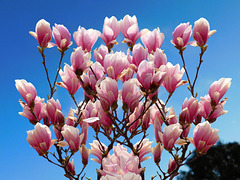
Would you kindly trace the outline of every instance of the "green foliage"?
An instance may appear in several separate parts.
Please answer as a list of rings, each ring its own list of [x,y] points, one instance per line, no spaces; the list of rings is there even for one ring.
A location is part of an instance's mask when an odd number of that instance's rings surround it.
[[[189,171],[181,171],[179,177],[176,179],[181,180],[226,180],[230,179],[235,180],[240,180],[240,146],[237,142],[232,143],[224,144],[220,142],[217,145],[210,148],[206,155],[203,155],[199,157],[195,160],[192,159],[196,156],[196,152],[195,150],[191,157],[186,161],[188,162],[187,166],[189,167]]]

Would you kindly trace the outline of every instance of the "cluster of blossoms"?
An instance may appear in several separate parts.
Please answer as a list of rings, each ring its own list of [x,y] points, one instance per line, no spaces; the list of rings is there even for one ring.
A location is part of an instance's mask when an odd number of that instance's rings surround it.
[[[231,78],[222,78],[211,85],[208,94],[198,100],[194,90],[200,66],[203,61],[202,57],[207,48],[207,40],[216,31],[210,31],[208,20],[201,18],[195,22],[193,29],[189,23],[182,23],[174,29],[172,42],[179,51],[183,64],[183,68],[178,64],[174,65],[167,61],[167,56],[161,48],[165,37],[158,27],[152,31],[145,29],[139,31],[137,18],[127,15],[119,22],[115,17],[105,18],[102,33],[96,30],[79,27],[73,35],[74,40],[77,46],[72,53],[70,59],[70,65],[66,64],[61,70],[61,63],[65,52],[72,46],[71,35],[65,26],[56,24],[51,31],[49,23],[42,19],[37,23],[35,32],[29,33],[37,39],[39,45],[38,50],[42,56],[50,91],[47,101],[37,96],[37,92],[34,86],[25,80],[16,80],[16,87],[25,101],[19,100],[23,110],[20,114],[28,119],[34,125],[36,129],[28,131],[27,141],[39,154],[50,162],[64,169],[66,177],[70,179],[79,179],[88,162],[90,154],[98,157],[91,159],[100,164],[100,168],[97,172],[97,178],[101,180],[139,180],[144,179],[145,168],[141,166],[141,162],[151,158],[145,154],[153,153],[154,161],[161,171],[162,175],[158,174],[161,179],[172,178],[178,174],[177,172],[191,152],[187,155],[187,149],[191,143],[195,147],[199,155],[205,154],[219,139],[218,130],[211,127],[211,123],[215,122],[218,117],[226,113],[223,107],[227,99],[223,97],[231,84]],[[200,59],[193,83],[192,83],[186,68],[183,52],[189,44],[200,47]],[[61,57],[55,80],[51,84],[46,66],[44,50],[56,45],[62,56]],[[191,97],[184,100],[180,114],[176,115],[173,107],[168,108],[167,103],[177,88],[187,83]],[[65,88],[76,105],[76,109],[70,109],[67,117],[63,115],[60,101],[53,96],[56,90],[55,85]],[[169,161],[168,172],[163,172],[160,168],[161,153],[164,149],[169,152],[173,159]],[[127,52],[115,52],[111,49],[118,44],[116,39],[121,31],[124,37],[123,43],[126,43],[129,48]],[[82,158],[83,169],[77,175],[72,157],[78,150]],[[87,142],[89,125],[95,132],[95,140],[90,144],[91,149],[87,148]],[[150,126],[154,126],[155,144],[154,148],[147,137],[147,132]],[[75,98],[75,94],[81,87],[84,91],[84,100],[78,104]],[[165,102],[158,95],[160,86],[164,87],[169,94]],[[93,51],[91,51],[99,36],[106,43]],[[101,135],[109,140],[107,147],[101,140]],[[193,136],[189,137],[189,131],[194,125]],[[123,112],[120,119],[118,105],[122,108]],[[50,127],[52,127],[56,138],[52,138]],[[56,153],[50,152],[51,145],[55,147]],[[185,72],[188,80],[181,80]],[[59,74],[63,82],[56,82]],[[193,33],[194,42],[188,42]],[[132,142],[137,136],[139,140],[136,144]],[[53,36],[55,43],[50,42]],[[140,38],[142,43],[136,43]],[[130,148],[130,154],[125,147]],[[93,54],[94,61],[90,60]],[[110,154],[111,149],[114,153]]]

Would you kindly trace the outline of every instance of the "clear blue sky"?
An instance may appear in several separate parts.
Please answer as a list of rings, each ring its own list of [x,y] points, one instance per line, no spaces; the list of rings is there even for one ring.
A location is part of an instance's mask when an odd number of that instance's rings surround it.
[[[240,142],[240,133],[239,129],[240,125],[239,110],[240,74],[239,70],[240,64],[239,46],[240,38],[240,2],[231,0],[229,1],[220,0],[206,1],[193,0],[177,1],[170,0],[166,1],[159,0],[109,1],[97,1],[92,0],[86,1],[77,0],[67,1],[60,0],[56,1],[52,1],[46,0],[38,1],[0,0],[0,22],[1,26],[0,31],[1,36],[0,51],[1,52],[0,61],[1,68],[0,75],[1,88],[0,89],[0,109],[1,128],[0,135],[1,139],[0,152],[1,156],[0,173],[0,179],[9,180],[44,180],[53,179],[64,180],[63,171],[38,156],[34,149],[30,148],[26,140],[27,135],[26,131],[34,128],[26,119],[17,114],[22,111],[17,99],[21,98],[15,87],[14,79],[25,79],[33,83],[38,91],[38,95],[46,99],[46,94],[49,90],[41,62],[41,58],[36,47],[37,44],[34,38],[29,35],[29,31],[35,30],[35,25],[37,21],[43,18],[47,20],[53,27],[54,23],[63,24],[68,28],[71,34],[76,31],[79,25],[87,28],[94,28],[102,31],[103,22],[105,17],[115,16],[119,20],[123,18],[126,14],[137,16],[140,29],[147,28],[152,30],[158,26],[165,35],[165,40],[162,47],[167,55],[169,61],[174,64],[181,63],[177,50],[175,50],[170,42],[172,32],[176,26],[182,22],[189,22],[192,24],[201,17],[205,17],[210,23],[211,29],[216,29],[217,33],[212,36],[208,41],[209,47],[207,51],[204,55],[204,62],[202,66],[196,88],[200,96],[207,94],[209,85],[214,81],[224,77],[232,77],[232,85],[225,97],[229,99],[224,109],[230,111],[214,123],[214,127],[220,129],[220,137],[223,142],[231,142],[235,141]],[[173,98],[169,103],[173,105],[178,114],[184,98],[191,96],[184,87],[179,88]],[[188,66],[194,69],[198,60],[198,49],[190,47],[185,53]],[[47,61],[50,71],[54,72],[57,67],[55,62],[58,62],[59,54],[56,50],[46,50],[47,57]],[[59,90],[55,97],[60,99],[64,107],[65,104],[64,112],[67,116],[68,107],[73,105],[68,95],[64,89],[58,88]],[[147,173],[147,179],[149,179],[151,174],[155,174],[156,169],[152,160],[149,160],[149,163],[145,164]],[[95,179],[95,169],[99,167],[93,161],[87,168],[87,176]],[[69,63],[69,59],[71,50],[68,50],[63,62]],[[75,159],[75,163],[78,168],[81,163],[79,159]],[[104,42],[99,39],[94,49]],[[166,164],[168,157],[163,157],[163,164]],[[78,101],[82,98],[79,94]],[[90,143],[93,138],[89,137]],[[195,73],[190,70],[190,74]],[[153,140],[152,135],[149,139]],[[76,47],[75,43],[72,47]]]

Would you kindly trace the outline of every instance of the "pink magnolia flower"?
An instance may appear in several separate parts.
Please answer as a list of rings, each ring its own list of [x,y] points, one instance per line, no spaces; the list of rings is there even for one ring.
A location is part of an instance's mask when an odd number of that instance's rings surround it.
[[[185,123],[192,123],[195,118],[198,114],[199,110],[199,107],[197,99],[193,97],[192,96],[189,100],[186,98],[183,103],[182,106],[182,110],[179,116],[179,118],[180,122]]]
[[[154,157],[154,161],[156,164],[160,164],[159,163],[161,159],[161,155],[163,150],[163,144],[162,146],[160,142],[158,142],[155,148],[154,146],[152,149],[153,157]]]
[[[140,142],[142,143],[138,142],[134,145],[135,150],[136,149],[139,148],[138,154],[139,152],[139,158],[140,162],[142,162],[150,158],[151,157],[144,157],[145,155],[151,152],[152,152],[152,150],[151,146],[152,142],[150,141],[148,140],[150,139],[145,139],[142,141]]]
[[[137,85],[137,80],[135,79],[129,79],[129,80],[124,82],[123,85],[123,87],[121,93],[121,97],[123,102],[123,106],[126,111],[127,112],[129,108],[132,113],[137,105],[138,105],[141,95],[139,91],[139,89]]]
[[[159,131],[159,136],[160,140],[164,146],[165,149],[170,150],[172,149],[176,141],[180,136],[183,130],[179,127],[181,127],[180,124],[176,123],[178,124],[172,124],[165,127],[164,128],[164,133],[160,132]]]
[[[40,156],[43,156],[48,153],[48,151],[52,145],[53,143],[51,141],[51,132],[49,128],[45,125],[43,125],[39,123],[37,123],[34,128],[34,130],[31,130],[27,131],[28,136],[27,137],[27,141],[30,145],[32,147],[38,152]]]
[[[151,114],[150,108],[146,113],[145,112],[142,118],[142,127],[143,131],[145,131],[149,128],[150,124]]]
[[[32,113],[30,108],[23,102],[21,100],[19,101],[21,106],[23,107],[23,112],[18,113],[22,116],[26,117],[32,124],[36,124],[38,122],[43,118],[45,117],[45,111],[44,113],[45,107],[44,109],[45,104],[43,103],[44,101],[44,99],[39,98],[41,97],[36,96],[34,103],[34,107],[33,110],[34,114]]]
[[[105,79],[100,82],[96,86],[96,90],[98,95],[100,99],[101,104],[104,110],[108,110],[110,106],[111,107],[116,103],[118,99],[118,90],[117,81],[109,77],[106,77]]]
[[[212,103],[212,104],[217,105],[221,99],[225,94],[229,88],[231,84],[231,78],[223,78],[219,79],[219,80],[212,83],[209,89],[209,95],[211,99]]]
[[[97,81],[98,80],[103,78],[105,74],[104,71],[104,67],[98,62],[96,62],[91,65],[92,70],[90,70],[88,71],[89,83],[91,87],[91,88],[94,92],[96,91],[96,87]],[[96,78],[95,76],[96,74]],[[93,73],[92,71],[93,70]]]
[[[64,51],[73,43],[69,40],[71,40],[71,35],[68,30],[64,25],[61,25],[55,24],[55,28],[54,26],[53,29],[52,33],[55,40],[57,47],[62,51]]]
[[[82,75],[82,73],[93,63],[90,61],[91,55],[90,53],[84,53],[84,50],[83,52],[82,47],[78,47],[78,49],[77,47],[73,53],[72,51],[71,58],[71,62],[73,71],[78,75]]]
[[[72,162],[69,161],[66,168],[66,169],[73,175],[77,174],[75,173],[75,169],[74,160],[72,160]]]
[[[97,158],[90,159],[100,164],[102,163],[102,157],[103,153],[107,150],[107,146],[103,143],[100,144],[99,141],[95,140],[94,139],[93,143],[90,143],[91,149],[91,154],[97,157]],[[106,157],[109,157],[109,153],[108,156]]]
[[[23,80],[15,80],[15,85],[17,89],[23,98],[26,102],[29,107],[34,106],[34,101],[36,97],[37,93],[35,87],[30,83],[25,80],[21,79]]]
[[[167,117],[168,123],[171,124],[176,124],[178,120],[177,121],[177,117],[173,108],[172,106],[169,111],[169,115]]]
[[[228,112],[228,111],[223,110],[223,107],[226,102],[226,100],[224,100],[216,105],[214,109],[215,110],[212,109],[211,100],[211,99],[209,95],[205,95],[207,96],[201,97],[201,101],[200,103],[201,109],[199,113],[199,115],[203,117],[210,122],[214,122],[218,117]],[[212,110],[213,110],[213,112],[211,112]]]
[[[142,113],[143,109],[143,102],[139,102],[138,106],[136,107],[133,113],[129,116],[129,120],[128,126],[129,126],[129,131],[132,132],[135,130],[136,130],[137,127],[141,121],[139,120],[141,119],[137,120],[136,120],[140,115]],[[131,124],[132,124],[130,127],[129,125]]]
[[[96,108],[95,103],[94,103],[91,101],[89,101],[86,106],[82,112],[82,116],[84,120],[85,119],[93,117],[98,117],[98,110]],[[89,122],[89,126],[90,124],[94,129],[97,128],[99,122],[97,121],[93,122]]]
[[[117,43],[116,39],[120,32],[120,22],[117,21],[116,17],[112,16],[111,18],[106,17],[104,21],[103,29],[103,33],[101,34],[100,35],[100,39],[101,37],[104,42],[105,42],[106,46],[111,46],[115,44],[117,44]]]
[[[40,46],[40,47],[44,48],[48,47],[48,43],[50,42],[52,37],[51,35],[51,31],[50,24],[46,21],[43,19],[42,19],[38,21],[35,28],[35,32],[30,31],[29,33],[37,40]]]
[[[148,53],[152,53],[156,51],[156,49],[161,47],[164,40],[164,34],[160,32],[159,28],[155,29],[153,31],[149,31],[141,36],[141,40],[145,46],[148,50]]]
[[[168,169],[167,171],[170,175],[171,172],[177,168],[177,164],[175,160],[173,159],[172,161],[171,158],[169,158]]]
[[[211,147],[217,142],[219,138],[218,133],[219,130],[217,129],[213,129],[208,121],[204,121],[206,122],[200,123],[194,128],[193,133],[193,138],[192,142],[195,147],[200,154],[205,154],[208,150]]]
[[[153,53],[155,54],[149,54],[149,61],[155,62],[154,63],[154,64],[156,68],[160,68],[161,65],[166,65],[167,63],[167,57],[165,53],[161,49],[157,48],[155,52]]]
[[[99,62],[103,67],[104,65],[104,59],[107,54],[108,54],[108,48],[106,46],[102,45],[99,47],[99,48],[94,50],[94,57],[95,61]]]
[[[64,138],[67,142],[71,151],[74,153],[79,150],[79,146],[82,144],[83,136],[85,135],[79,135],[79,129],[72,126],[66,125],[66,123],[63,127],[63,131],[62,129],[61,134],[62,134]]]
[[[190,37],[192,32],[192,25],[189,25],[189,21],[188,23],[182,23],[176,27],[173,33],[172,32],[173,40],[171,41],[178,49],[182,49],[185,48],[188,43]]]
[[[151,122],[154,126],[154,133],[156,141],[156,142],[160,142],[160,139],[158,134],[159,130],[161,132],[162,130],[161,129],[163,122],[163,118],[160,112],[156,106],[157,105],[153,105],[150,109],[151,115]]]
[[[71,67],[67,64],[65,64],[64,69],[64,71],[63,71],[60,69],[59,73],[63,82],[62,82],[56,84],[68,90],[68,92],[72,95],[74,95],[80,87],[80,83],[79,80],[76,75],[72,68],[73,67]]]
[[[124,82],[130,80],[133,76],[135,72],[134,71],[132,68],[126,68],[128,69],[124,69],[119,77],[120,80]]]
[[[111,128],[112,124],[112,120],[111,119],[108,115],[107,113],[113,114],[110,111],[106,112],[102,106],[102,104],[103,104],[105,103],[101,103],[98,99],[95,103],[95,106],[97,110],[98,114],[98,118],[100,119],[97,123],[101,124],[103,126],[104,130],[109,130],[107,129]]]
[[[151,83],[152,85],[152,80],[154,73],[154,64],[150,62],[148,62],[145,60],[141,62],[138,68],[137,74],[137,78],[141,85],[144,89],[150,89]]]
[[[181,80],[183,75],[185,71],[182,67],[181,71],[180,68],[179,64],[178,64],[174,66],[170,63],[169,62],[165,65],[163,65],[159,68],[161,72],[166,72],[166,74],[162,86],[168,91],[166,92],[172,93],[174,92],[176,88],[187,83],[187,81],[185,81]]]
[[[129,63],[126,54],[122,52],[117,52],[113,54],[108,54],[105,56],[104,63],[104,67],[105,71],[107,74],[107,76],[117,80],[121,74],[123,70],[128,68],[129,67]]]
[[[63,125],[65,120],[64,119],[64,115],[62,113],[62,108],[60,103],[59,100],[56,101],[52,98],[48,100],[46,106],[45,111],[46,115],[53,125],[61,125],[59,126]]]
[[[161,71],[156,71],[155,73],[154,64],[152,62],[148,62],[145,60],[141,62],[138,68],[137,74],[137,78],[141,85],[145,90],[147,90],[153,87],[155,90],[155,87],[159,87],[162,83],[164,79],[166,73]]]
[[[88,163],[88,161],[91,150],[86,148],[86,147],[83,143],[80,148],[79,148],[82,159],[82,162],[85,167]]]
[[[216,32],[216,30],[214,30],[210,31],[210,26],[208,21],[204,18],[200,18],[199,20],[195,21],[193,29],[193,37],[196,42],[198,46],[204,46],[207,42],[208,38]]]
[[[80,25],[78,29],[76,32],[74,32],[73,36],[76,43],[78,47],[81,46],[84,51],[90,52],[93,46],[97,40],[100,34],[100,32],[96,30],[92,29],[88,29],[87,31],[84,27],[80,27]]]
[[[66,120],[66,124],[70,126],[74,126],[76,121],[77,121],[77,119],[74,115],[74,113],[72,107],[69,112],[68,116]]]
[[[134,45],[132,52],[132,64],[134,64],[137,68],[142,61],[147,59],[148,53],[147,49],[143,48],[143,47],[139,42],[138,44]]]
[[[123,34],[125,38],[123,42],[125,42],[131,45],[134,45],[136,42],[140,37],[140,36],[146,32],[146,29],[142,30],[139,33],[139,30],[136,16],[131,17],[128,15],[126,15],[121,21],[120,19],[120,23],[121,33]]]
[[[119,175],[123,177],[123,176],[129,172],[133,173],[138,174],[144,169],[140,168],[139,167],[139,158],[136,156],[127,152],[127,149],[123,147],[124,146],[118,144],[118,145],[113,147],[114,154],[109,156],[102,159],[102,164],[103,170],[99,170],[99,171],[103,176],[108,175],[112,175],[114,176]]]
[[[81,132],[80,135],[82,135],[82,139],[81,144],[86,144],[87,139],[88,135],[88,129],[89,125],[86,121],[82,121],[80,124],[81,128]]]
[[[110,175],[108,174],[104,176],[102,176],[100,180],[142,180],[141,176],[139,174],[131,173],[133,172],[128,172],[122,176],[117,174],[112,174]]]

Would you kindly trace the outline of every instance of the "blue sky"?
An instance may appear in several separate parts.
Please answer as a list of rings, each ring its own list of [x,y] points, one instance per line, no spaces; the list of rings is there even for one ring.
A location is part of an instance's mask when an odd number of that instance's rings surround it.
[[[63,171],[38,156],[34,149],[30,148],[26,140],[27,135],[26,131],[34,128],[25,118],[17,114],[22,111],[18,101],[21,98],[15,87],[14,79],[25,79],[33,83],[37,89],[39,96],[46,98],[46,94],[49,90],[41,62],[41,58],[36,47],[37,43],[34,38],[29,35],[29,31],[34,31],[36,22],[43,18],[49,22],[52,26],[56,23],[65,25],[69,30],[71,34],[76,31],[79,25],[87,28],[94,28],[102,32],[102,27],[104,18],[114,16],[119,20],[123,18],[126,14],[137,16],[140,29],[147,28],[151,30],[158,27],[165,35],[165,40],[162,46],[170,62],[182,65],[177,51],[170,42],[172,32],[179,23],[186,22],[192,24],[201,17],[205,17],[210,23],[211,29],[216,29],[217,33],[212,36],[208,41],[209,47],[203,58],[204,62],[200,71],[200,76],[197,82],[196,89],[200,96],[207,94],[210,83],[223,77],[232,77],[232,85],[226,95],[229,99],[224,109],[229,110],[227,114],[217,120],[212,127],[220,129],[219,135],[223,142],[231,142],[235,141],[239,142],[240,133],[239,129],[240,125],[239,110],[240,74],[239,70],[240,64],[239,44],[240,40],[240,2],[231,0],[227,2],[223,0],[203,1],[195,0],[175,1],[171,0],[165,1],[160,0],[116,1],[93,1],[95,0],[83,1],[78,0],[66,1],[61,0],[55,1],[33,1],[1,0],[0,5],[1,9],[0,14],[0,29],[1,39],[0,50],[1,54],[0,66],[1,64],[0,79],[1,84],[0,93],[1,141],[0,152],[1,156],[0,175],[0,179],[11,180],[21,180],[66,179],[62,176]],[[179,88],[169,103],[173,105],[178,114],[185,97],[191,97],[185,86]],[[193,75],[198,59],[199,48],[190,47],[186,50],[185,55],[187,66],[193,68],[189,73]],[[47,58],[47,64],[51,75],[53,76],[60,56],[56,48],[50,50],[46,50]],[[55,98],[59,98],[65,113],[67,116],[68,108],[73,105],[69,96],[64,89],[58,88],[59,92],[55,94]],[[99,167],[92,161],[87,168],[87,176],[95,180],[95,169]],[[148,163],[144,164],[147,168],[147,179],[149,179],[151,174],[156,174],[156,169],[151,159]],[[68,50],[64,58],[64,62],[69,63],[71,50]],[[167,154],[164,154],[162,165],[166,165],[168,158]],[[80,160],[78,156],[75,160],[76,167],[80,167]],[[94,49],[98,47],[103,41],[99,39]],[[90,133],[89,138],[89,142],[93,141]],[[161,96],[166,99],[166,94],[162,93]],[[79,93],[78,101],[82,98]],[[77,47],[74,43],[71,48]],[[148,137],[153,141],[153,136]]]

